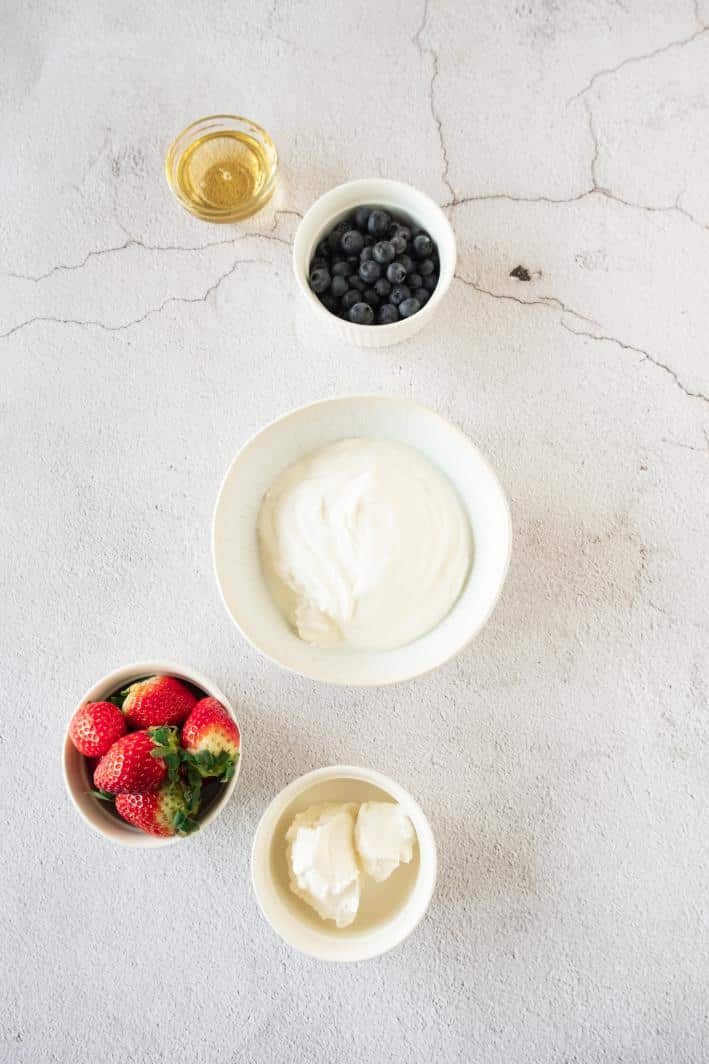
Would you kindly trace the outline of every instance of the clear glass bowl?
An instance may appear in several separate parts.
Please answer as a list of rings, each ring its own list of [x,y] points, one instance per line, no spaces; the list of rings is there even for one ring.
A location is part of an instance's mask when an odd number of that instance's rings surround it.
[[[171,145],[166,156],[165,171],[168,184],[178,202],[194,216],[212,222],[232,222],[252,215],[266,204],[274,191],[278,162],[276,147],[267,132],[249,119],[233,115],[214,115],[197,120],[181,132]]]

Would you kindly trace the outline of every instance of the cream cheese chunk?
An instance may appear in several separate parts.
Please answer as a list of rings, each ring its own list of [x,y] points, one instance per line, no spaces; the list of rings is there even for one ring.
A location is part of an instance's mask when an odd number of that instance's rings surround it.
[[[373,801],[360,804],[355,827],[355,846],[361,861],[362,866],[369,876],[379,882],[386,880],[402,862],[407,864],[412,860],[415,832],[412,823],[399,804]]]
[[[309,808],[295,817],[286,834],[291,890],[316,911],[321,918],[334,920],[338,928],[346,927],[354,921],[359,907],[360,891],[359,869],[354,847],[354,826],[357,809],[356,804],[330,804],[324,803]]]

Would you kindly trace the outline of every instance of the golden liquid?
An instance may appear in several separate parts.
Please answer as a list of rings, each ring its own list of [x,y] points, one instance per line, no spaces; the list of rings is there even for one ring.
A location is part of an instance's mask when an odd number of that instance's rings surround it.
[[[270,175],[270,164],[261,145],[247,133],[236,131],[220,131],[206,134],[189,145],[180,158],[177,168],[176,181],[184,196],[197,207],[223,211],[230,210],[248,213],[249,204],[257,200]]]

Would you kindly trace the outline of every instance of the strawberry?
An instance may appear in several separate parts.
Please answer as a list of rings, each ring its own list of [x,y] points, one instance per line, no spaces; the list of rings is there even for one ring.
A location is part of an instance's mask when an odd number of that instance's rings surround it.
[[[233,777],[240,748],[240,735],[238,727],[229,713],[216,699],[207,697],[198,702],[185,722],[182,731],[182,745],[189,755],[186,759],[190,782],[194,782],[194,769],[201,777],[211,777],[218,776],[225,782]]]
[[[74,714],[69,727],[69,735],[76,749],[85,756],[95,758],[103,756],[117,740],[124,736],[127,730],[126,722],[120,710],[112,702],[88,702]]]
[[[183,683],[171,676],[154,676],[134,683],[119,694],[123,699],[121,707],[129,724],[135,728],[146,728],[166,725],[168,726],[182,724],[198,700]]]
[[[179,783],[167,783],[157,791],[142,793],[123,793],[116,795],[115,808],[122,818],[147,833],[164,837],[174,836],[175,834],[186,835],[198,827],[197,823],[190,817],[182,787]]]
[[[94,785],[101,792],[111,794],[127,792],[136,793],[156,790],[168,779],[175,780],[178,774],[180,757],[176,729],[163,727],[130,733],[119,739],[101,759],[94,773]]]

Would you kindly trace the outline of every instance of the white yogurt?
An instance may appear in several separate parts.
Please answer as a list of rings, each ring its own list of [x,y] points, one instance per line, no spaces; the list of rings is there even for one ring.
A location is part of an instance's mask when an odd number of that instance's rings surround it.
[[[472,543],[468,520],[450,481],[419,452],[403,444],[371,439],[350,439],[331,444],[289,467],[279,476],[264,497],[257,523],[263,569],[272,595],[299,636],[307,642],[321,646],[343,645],[358,649],[386,650],[407,644],[432,629],[448,613],[461,592],[471,565]]]

